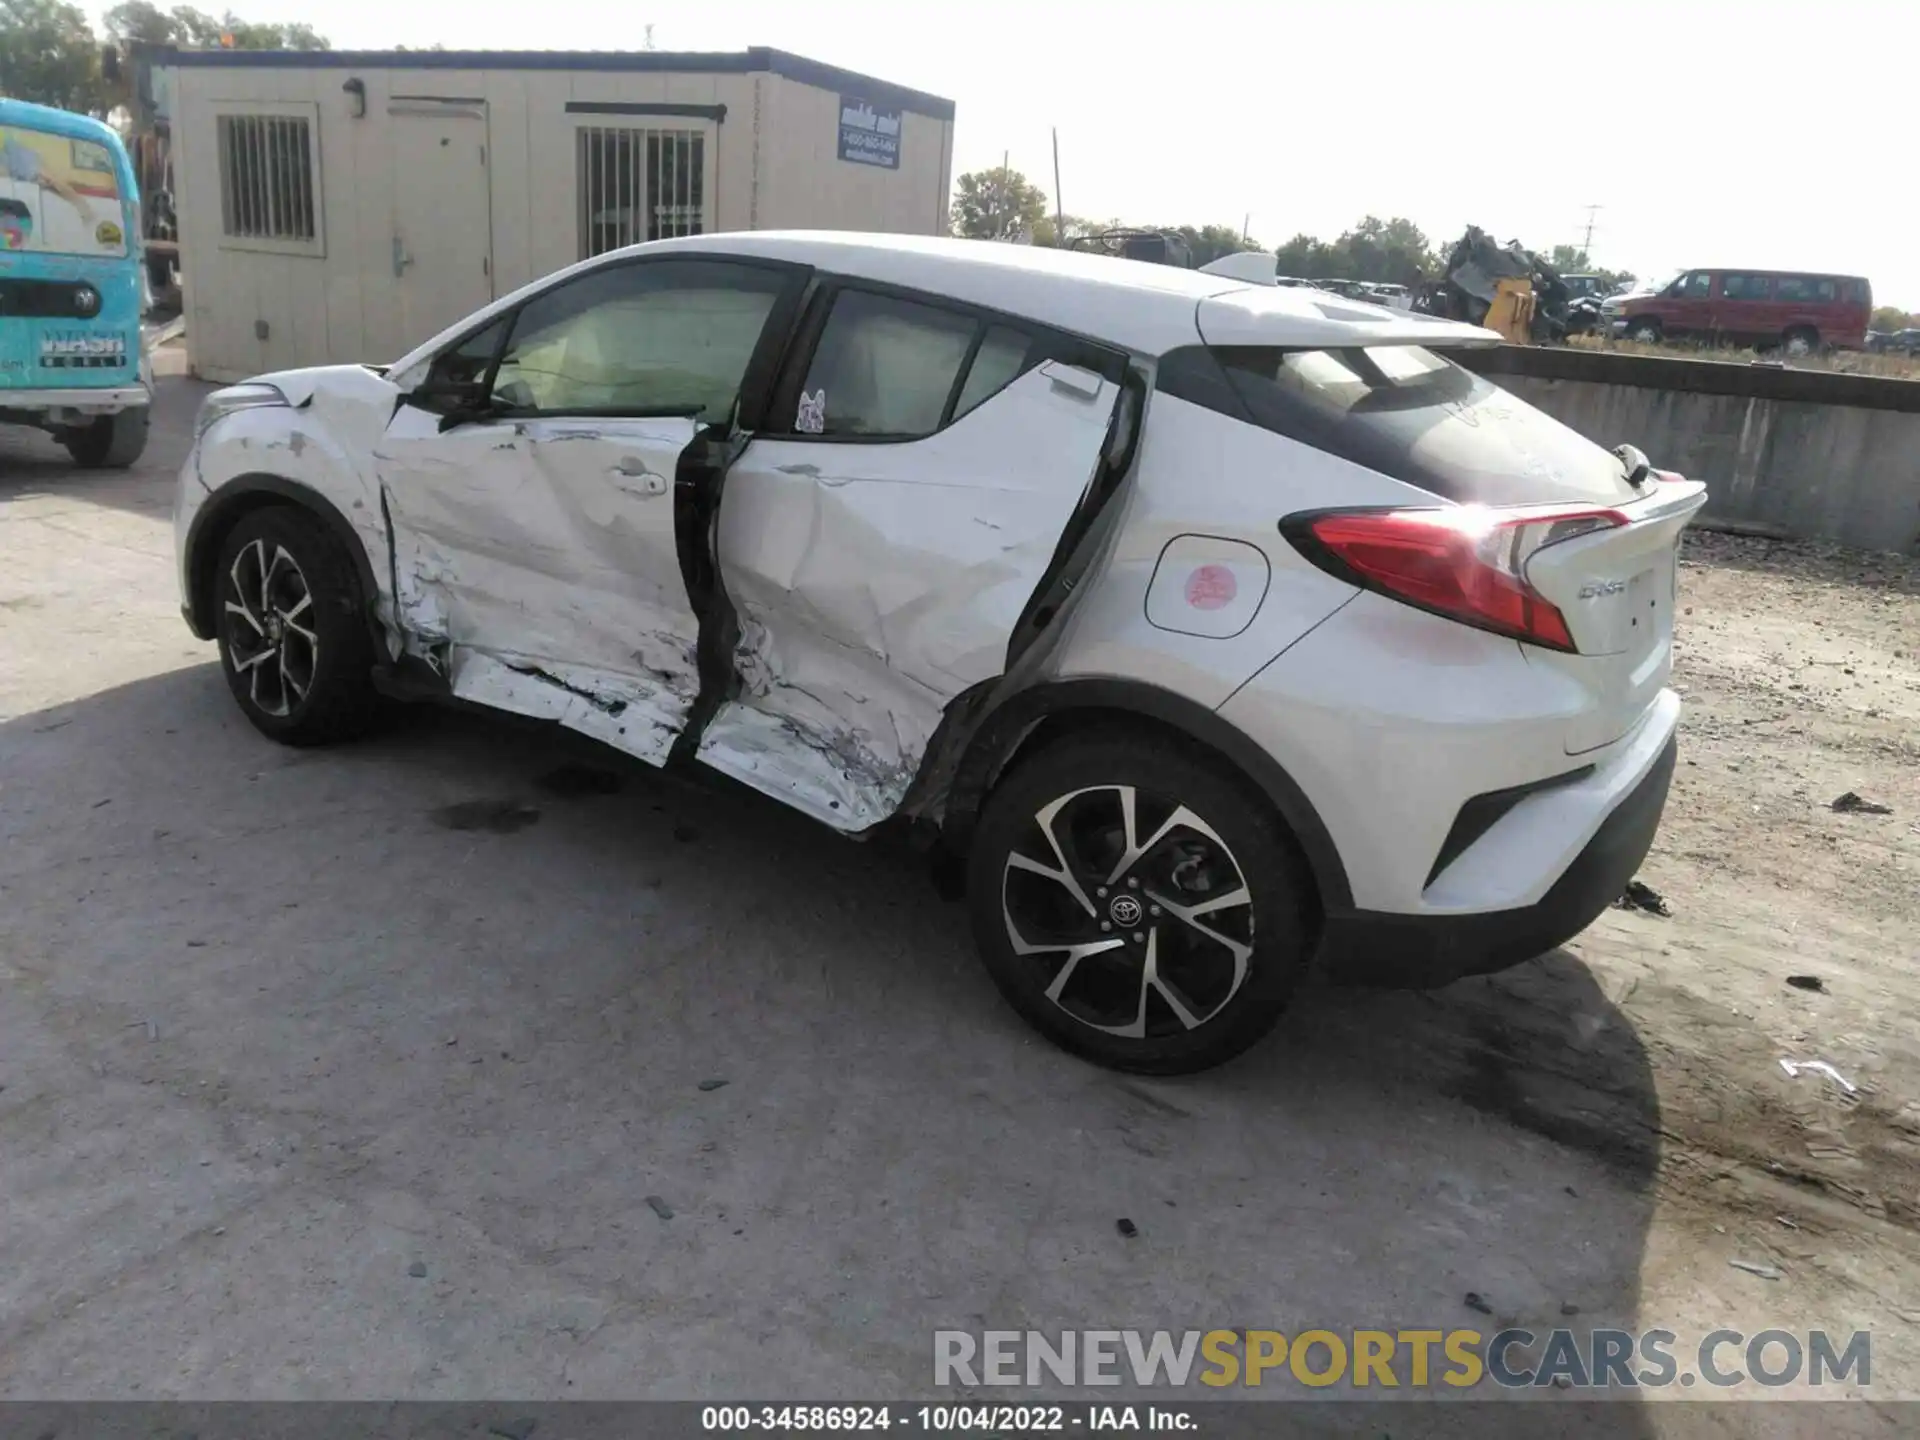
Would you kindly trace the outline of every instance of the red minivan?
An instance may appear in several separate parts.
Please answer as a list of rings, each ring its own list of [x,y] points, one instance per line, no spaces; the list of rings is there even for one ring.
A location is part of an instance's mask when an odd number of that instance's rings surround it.
[[[1804,354],[1822,348],[1863,348],[1872,308],[1871,284],[1863,277],[1783,271],[1701,269],[1685,271],[1659,289],[1613,297],[1604,303],[1603,314],[1614,332],[1641,342],[1680,338],[1759,346],[1780,345],[1790,354]]]

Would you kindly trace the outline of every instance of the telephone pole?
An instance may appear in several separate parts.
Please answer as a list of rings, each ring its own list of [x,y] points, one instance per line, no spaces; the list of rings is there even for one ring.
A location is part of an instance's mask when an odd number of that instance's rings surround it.
[[[1053,163],[1055,186],[1056,218],[1056,226],[1054,243],[1056,247],[1064,247],[1066,240],[1064,233],[1064,207],[1061,187],[1058,136],[1057,127],[1053,127],[1052,132]]]
[[[1597,213],[1603,206],[1595,204],[1585,207],[1587,211],[1587,220],[1583,242],[1581,248],[1591,263],[1591,248]]]

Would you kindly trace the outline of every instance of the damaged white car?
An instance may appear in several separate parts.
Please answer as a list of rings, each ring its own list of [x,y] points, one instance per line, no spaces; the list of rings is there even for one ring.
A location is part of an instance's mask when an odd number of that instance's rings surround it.
[[[1107,1065],[1168,1074],[1233,1056],[1270,1028],[1303,975],[1432,984],[1535,956],[1576,933],[1621,892],[1653,840],[1673,767],[1678,700],[1667,686],[1678,539],[1705,489],[1589,442],[1445,357],[1448,348],[1494,343],[1490,332],[1291,289],[1095,256],[969,242],[830,234],[743,233],[660,242],[590,259],[498,302],[389,367],[329,367],[267,375],[209,397],[180,484],[176,534],[187,623],[218,648],[234,697],[259,730],[293,745],[337,740],[366,727],[383,699],[441,696],[558,722],[647,762],[716,769],[851,835],[897,823],[964,875],[979,951],[1011,1004],[1055,1041]]]

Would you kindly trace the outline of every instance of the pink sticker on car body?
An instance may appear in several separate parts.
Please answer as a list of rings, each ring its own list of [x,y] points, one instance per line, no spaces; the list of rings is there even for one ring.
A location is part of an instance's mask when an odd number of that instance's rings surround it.
[[[1208,563],[1197,568],[1189,575],[1185,587],[1185,595],[1188,605],[1196,610],[1211,611],[1223,608],[1236,599],[1238,587],[1235,575],[1228,566]]]

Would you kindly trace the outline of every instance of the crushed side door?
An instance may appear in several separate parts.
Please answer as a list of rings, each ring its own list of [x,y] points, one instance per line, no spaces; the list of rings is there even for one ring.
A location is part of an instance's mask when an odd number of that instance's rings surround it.
[[[698,626],[681,579],[674,525],[674,478],[699,429],[694,418],[530,419],[469,425],[442,434],[436,415],[402,404],[381,446],[379,462],[391,544],[392,582],[405,649],[438,673],[456,698],[562,724],[655,764],[664,763],[700,689],[694,648]]]
[[[732,658],[738,683],[701,734],[696,754],[703,762],[846,833],[865,830],[898,810],[949,704],[969,688],[1002,675],[1014,636],[1099,470],[1122,385],[1082,365],[1049,358],[934,435],[897,443],[768,436],[753,439],[728,472],[718,523],[717,562],[740,629]]]
[[[666,764],[677,741],[711,708],[702,686],[700,577],[686,563],[705,538],[688,534],[686,498],[718,482],[708,442],[773,370],[807,279],[803,268],[697,255],[615,261],[567,275],[441,353],[389,425],[378,455],[397,614],[407,650],[457,697],[570,727],[655,764]]]

